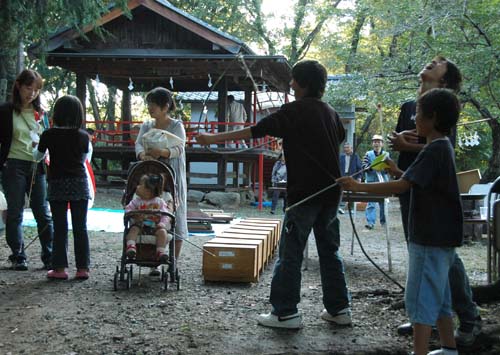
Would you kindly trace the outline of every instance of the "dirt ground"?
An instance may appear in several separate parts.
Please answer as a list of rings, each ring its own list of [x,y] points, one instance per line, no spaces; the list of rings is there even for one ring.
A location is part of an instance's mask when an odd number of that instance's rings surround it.
[[[400,289],[371,265],[356,242],[351,256],[351,228],[349,215],[340,215],[342,238],[341,252],[344,258],[349,289],[352,296],[353,327],[341,327],[330,325],[318,318],[322,307],[318,259],[313,240],[309,241],[309,262],[302,276],[302,299],[300,306],[306,327],[298,331],[269,329],[256,325],[256,315],[270,310],[268,299],[273,262],[265,269],[259,282],[254,284],[204,283],[201,269],[202,253],[195,247],[185,242],[178,265],[181,278],[181,289],[164,292],[158,279],[147,276],[148,270],[142,268],[139,282],[137,269],[131,290],[113,291],[113,276],[121,251],[122,233],[90,232],[91,246],[91,278],[86,281],[48,281],[38,257],[39,247],[37,241],[27,251],[31,267],[28,272],[10,271],[4,266],[0,273],[0,354],[407,354],[411,348],[411,337],[397,336],[396,327],[406,321]],[[459,350],[464,354],[500,354],[500,304],[481,304],[481,314],[484,320],[484,333],[472,348]],[[398,206],[395,200],[390,205],[389,220],[393,270],[389,275],[404,286],[406,261],[406,249],[403,240]],[[357,213],[355,224],[364,247],[371,257],[384,270],[388,269],[385,232],[379,225],[372,231],[364,230],[364,214]],[[486,246],[484,240],[468,244],[459,250],[473,284],[485,283],[486,278]],[[120,195],[115,191],[98,191],[96,207],[119,208]],[[252,216],[271,217],[268,209],[261,212],[252,207],[233,211],[237,217]],[[0,242],[0,259],[7,260],[9,250],[2,235]],[[189,241],[201,247],[208,237],[194,236]],[[70,241],[70,274],[75,274],[72,246]],[[27,242],[35,235],[33,229],[25,228]],[[435,337],[432,346],[438,346]]]

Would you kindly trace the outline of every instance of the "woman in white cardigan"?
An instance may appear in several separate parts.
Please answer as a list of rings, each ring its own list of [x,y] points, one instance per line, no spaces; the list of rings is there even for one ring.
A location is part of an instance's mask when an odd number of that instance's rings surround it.
[[[175,102],[171,92],[167,89],[161,87],[157,87],[149,92],[146,97],[146,101],[149,113],[154,120],[145,121],[141,126],[135,145],[135,151],[136,155],[139,160],[159,160],[168,163],[174,171],[176,176],[176,201],[177,205],[175,231],[176,235],[175,250],[176,260],[180,253],[183,239],[188,236],[187,221],[187,192],[186,173],[185,142],[186,136],[184,127],[182,121],[171,117],[170,113],[175,111]],[[153,128],[161,129],[169,132],[180,138],[181,143],[172,147],[160,149],[144,147],[142,136]]]

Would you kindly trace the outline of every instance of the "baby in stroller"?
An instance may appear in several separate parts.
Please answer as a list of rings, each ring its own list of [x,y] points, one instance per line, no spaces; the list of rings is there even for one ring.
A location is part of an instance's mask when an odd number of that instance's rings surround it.
[[[156,259],[163,264],[168,262],[168,255],[165,251],[167,245],[172,238],[167,232],[171,227],[172,220],[167,214],[172,214],[173,208],[173,200],[170,194],[166,193],[166,198],[170,197],[167,202],[161,198],[164,184],[162,175],[154,174],[146,174],[141,176],[135,192],[135,196],[125,208],[126,215],[131,217],[131,226],[126,236],[126,255],[128,259],[135,259],[137,253],[137,249],[136,245],[139,235],[154,235],[156,238]]]

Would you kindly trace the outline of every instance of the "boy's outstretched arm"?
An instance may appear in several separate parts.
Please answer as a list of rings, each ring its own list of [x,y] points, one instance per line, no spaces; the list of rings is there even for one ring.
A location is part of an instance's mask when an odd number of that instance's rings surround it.
[[[407,191],[411,187],[411,183],[406,180],[402,179],[387,182],[375,183],[361,183],[357,181],[350,177],[342,177],[336,180],[342,187],[345,190],[356,192],[364,192],[385,195],[396,194],[400,194]]]
[[[196,138],[197,143],[203,145],[207,145],[225,141],[230,140],[235,140],[248,139],[252,138],[251,129],[252,128],[248,127],[240,130],[218,133],[216,134],[204,133],[197,135]]]

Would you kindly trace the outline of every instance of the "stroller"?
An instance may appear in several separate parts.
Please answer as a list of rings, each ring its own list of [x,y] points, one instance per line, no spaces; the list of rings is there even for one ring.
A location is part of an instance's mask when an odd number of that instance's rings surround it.
[[[131,287],[133,276],[133,264],[142,267],[151,267],[155,268],[161,266],[160,280],[163,282],[165,292],[169,283],[175,283],[178,291],[180,288],[180,279],[176,263],[175,254],[175,242],[176,238],[175,229],[175,212],[176,208],[175,183],[175,176],[173,170],[168,164],[155,160],[134,163],[129,169],[128,175],[127,184],[122,200],[122,205],[125,206],[131,201],[141,177],[145,174],[156,174],[162,176],[164,183],[163,190],[171,193],[173,201],[173,213],[158,211],[153,211],[141,210],[139,214],[151,214],[156,216],[167,215],[172,221],[170,230],[167,232],[173,236],[168,247],[168,261],[163,263],[156,259],[156,253],[155,236],[143,234],[148,229],[143,227],[137,243],[137,253],[135,259],[129,259],[126,254],[126,237],[129,231],[133,217],[139,213],[134,211],[125,213],[124,220],[124,229],[122,253],[119,267],[117,264],[114,276],[114,290],[117,291],[120,285],[124,285],[127,290]]]

